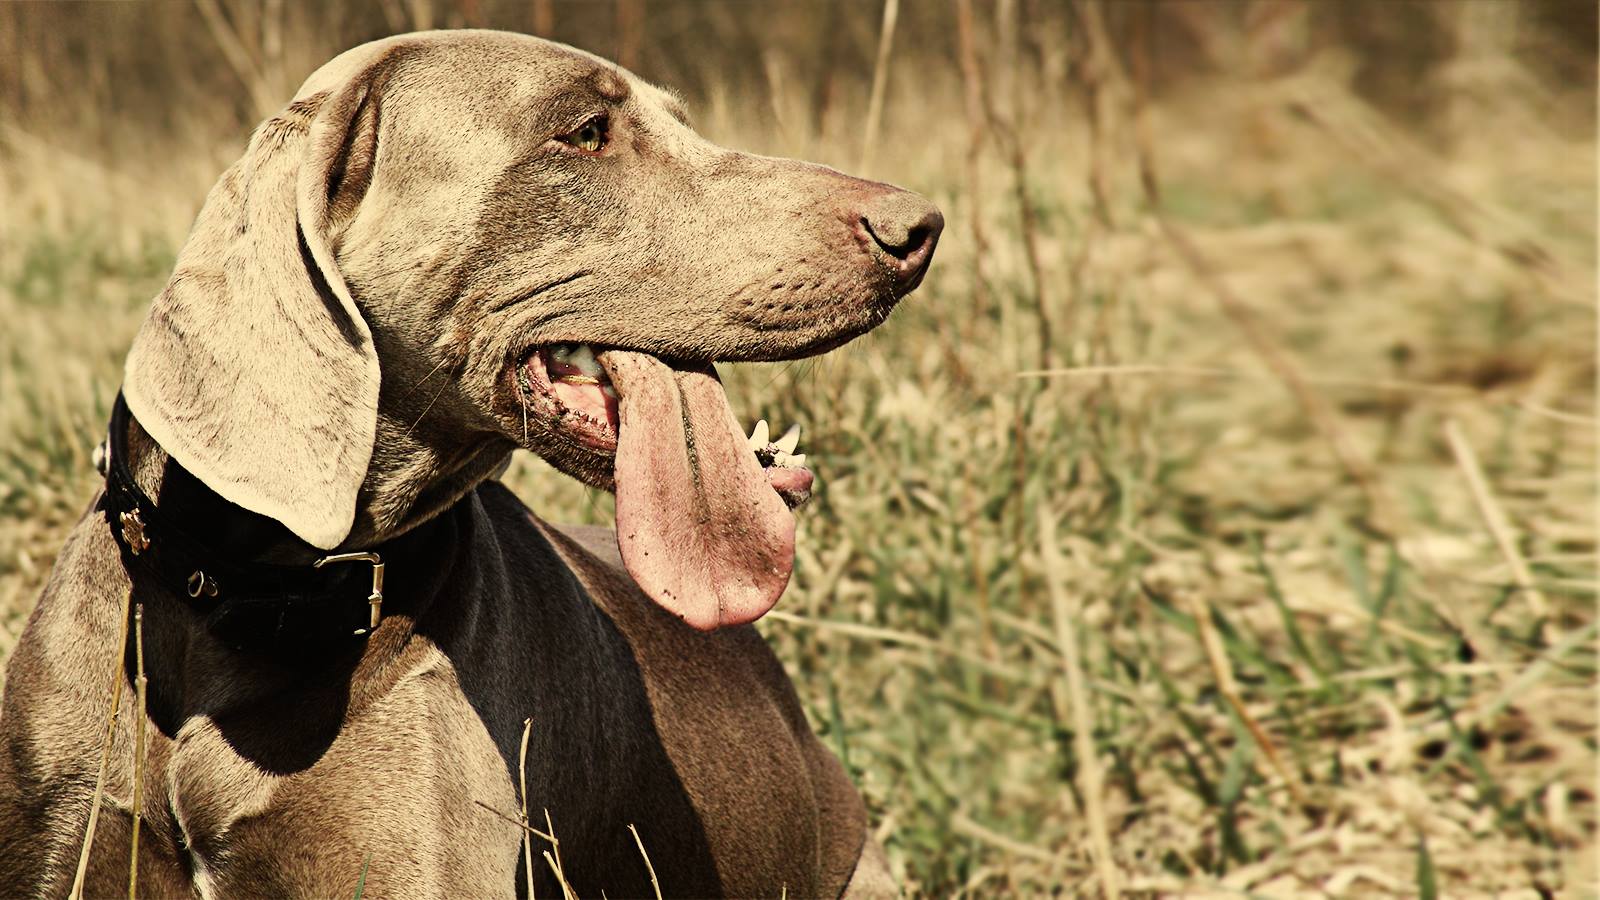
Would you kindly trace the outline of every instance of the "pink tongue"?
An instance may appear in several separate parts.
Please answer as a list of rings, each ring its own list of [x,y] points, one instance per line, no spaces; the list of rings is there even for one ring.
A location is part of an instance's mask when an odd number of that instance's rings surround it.
[[[660,605],[701,631],[753,621],[770,610],[786,587],[793,565],[795,523],[753,454],[713,371],[676,371],[654,357],[635,352],[609,351],[601,358],[620,397],[620,424],[615,466],[617,531],[624,564],[640,587]]]

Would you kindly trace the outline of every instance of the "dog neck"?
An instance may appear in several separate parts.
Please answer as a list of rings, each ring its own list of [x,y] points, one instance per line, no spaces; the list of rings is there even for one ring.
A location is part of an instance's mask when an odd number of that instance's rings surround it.
[[[462,502],[417,530],[358,552],[331,555],[302,541],[280,523],[230,503],[182,467],[131,417],[119,399],[112,421],[114,429],[108,455],[107,489],[99,505],[111,525],[136,593],[176,600],[187,591],[190,609],[226,647],[281,652],[286,646],[298,652],[310,646],[349,645],[395,613],[414,623],[428,608],[467,550],[462,538],[469,528],[471,502]],[[343,567],[370,566],[370,586]],[[395,576],[385,591],[385,567]],[[393,644],[396,631],[385,629]]]
[[[515,445],[508,440],[426,421],[427,410],[387,412],[380,408],[372,457],[358,499],[354,522],[344,547],[365,547],[401,536],[447,509],[488,478],[494,477],[506,468]]]
[[[301,601],[298,618],[267,608],[268,615],[239,617],[225,611],[245,593],[247,611],[263,609],[262,585],[227,579],[220,594],[191,593],[185,598],[181,575],[175,581],[160,554],[175,538],[192,554],[198,544],[247,575],[267,568],[321,572],[310,564],[324,553],[304,543],[278,522],[229,503],[181,466],[129,415],[112,419],[125,427],[120,466],[111,451],[112,479],[131,480],[144,495],[129,512],[144,511],[158,528],[152,533],[136,532],[144,550],[157,553],[154,557],[133,551],[126,518],[108,514],[114,536],[121,528],[119,565],[130,579],[133,598],[142,607],[150,687],[147,710],[162,732],[171,737],[188,717],[279,699],[289,703],[297,740],[291,743],[299,755],[273,763],[291,769],[315,759],[336,734],[357,664],[377,665],[403,651],[421,619],[430,614],[443,587],[456,579],[468,547],[472,515],[465,504],[435,520],[428,529],[376,548],[391,557],[381,627],[369,636],[347,631],[351,617],[323,604],[354,605],[365,625],[362,582],[357,577],[353,596],[338,582],[327,587],[340,592],[316,599],[312,611]],[[247,647],[234,642],[256,621],[269,626]],[[332,691],[337,702],[305,702],[307,691]],[[322,720],[307,724],[301,718],[330,711]],[[310,627],[284,632],[286,620]],[[117,489],[110,485],[103,505]]]

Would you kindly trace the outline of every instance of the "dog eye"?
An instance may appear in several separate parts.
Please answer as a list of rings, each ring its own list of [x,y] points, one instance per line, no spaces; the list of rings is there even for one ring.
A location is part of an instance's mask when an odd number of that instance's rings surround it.
[[[586,121],[576,129],[563,135],[558,135],[556,139],[571,146],[588,153],[596,153],[603,149],[609,138],[608,121],[604,115],[597,115]]]

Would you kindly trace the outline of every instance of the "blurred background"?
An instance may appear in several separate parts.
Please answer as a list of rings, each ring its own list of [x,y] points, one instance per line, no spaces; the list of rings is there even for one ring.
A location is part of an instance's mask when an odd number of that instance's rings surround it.
[[[1596,4],[1587,1],[1059,0],[592,0],[386,0],[378,3],[204,2],[0,3],[0,656],[14,645],[63,537],[97,490],[89,452],[101,435],[127,346],[213,181],[311,70],[353,44],[414,28],[494,27],[539,34],[599,53],[686,94],[700,131],[737,148],[812,159],[929,194],[949,221],[926,285],[876,332],[816,362],[724,368],[732,403],[746,418],[801,423],[821,489],[802,517],[797,573],[783,602],[760,626],[793,674],[813,723],[864,790],[893,867],[912,895],[1578,896],[1595,892]],[[505,478],[546,519],[610,522],[610,501],[523,457]]]

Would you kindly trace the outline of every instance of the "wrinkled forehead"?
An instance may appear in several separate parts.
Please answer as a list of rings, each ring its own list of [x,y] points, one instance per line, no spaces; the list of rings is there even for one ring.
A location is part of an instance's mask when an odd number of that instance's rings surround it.
[[[497,125],[522,135],[548,135],[573,128],[597,113],[615,114],[624,111],[646,124],[687,120],[683,104],[678,95],[650,84],[604,59],[567,46],[527,36],[445,31],[445,37],[397,48],[385,94],[408,94],[408,109],[430,119],[435,127],[441,114],[460,125]]]

